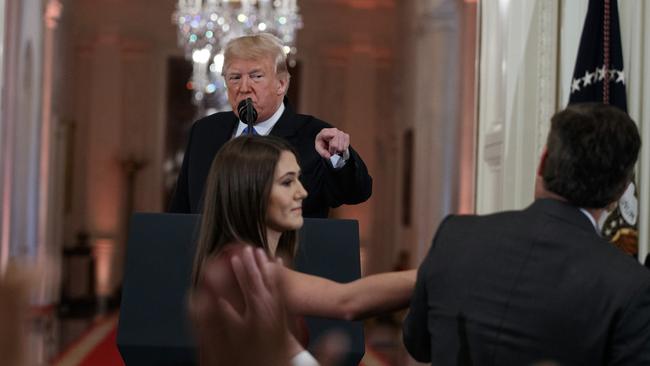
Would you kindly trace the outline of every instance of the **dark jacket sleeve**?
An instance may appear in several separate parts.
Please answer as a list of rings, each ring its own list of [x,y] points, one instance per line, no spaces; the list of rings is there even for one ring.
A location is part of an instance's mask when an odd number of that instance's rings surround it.
[[[426,260],[418,270],[414,292],[412,296],[409,311],[403,323],[403,341],[406,348],[410,355],[416,360],[420,362],[431,362],[431,341],[430,334],[428,330],[428,304],[426,286],[426,279],[424,275]]]
[[[350,146],[349,150],[350,156],[345,165],[339,169],[334,169],[329,162],[326,163],[327,167],[326,183],[330,201],[330,207],[337,207],[343,204],[356,204],[364,202],[372,195],[372,179],[365,164],[358,153]]]
[[[172,195],[168,208],[168,212],[175,213],[191,213],[189,194],[189,189],[188,174],[191,146],[195,123],[191,129],[187,145],[185,150],[182,165],[177,180],[176,186]]]
[[[611,365],[650,365],[650,284],[646,283],[634,296],[623,311],[619,322],[615,327],[612,339],[611,349],[608,353],[611,357],[606,364]]]
[[[416,281],[414,292],[412,296],[408,313],[403,323],[403,341],[406,348],[410,355],[416,360],[420,362],[431,362],[431,349],[432,343],[428,325],[429,323],[429,297],[431,295],[428,291],[429,285],[428,281],[431,281],[431,267],[434,261],[435,248],[440,246],[439,239],[441,233],[446,224],[448,224],[454,216],[449,214],[441,222],[435,235],[428,253],[419,268]]]

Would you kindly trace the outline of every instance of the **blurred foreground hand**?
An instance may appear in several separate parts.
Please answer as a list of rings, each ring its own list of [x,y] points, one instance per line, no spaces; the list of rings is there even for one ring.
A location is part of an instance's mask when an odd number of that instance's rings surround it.
[[[267,365],[272,366],[287,366],[291,357],[302,349],[288,330],[286,309],[282,295],[280,278],[281,264],[269,260],[264,252],[259,249],[255,250],[251,247],[239,245],[214,258],[209,259],[204,265],[200,280],[190,297],[189,309],[197,337],[200,365],[205,366],[236,365],[241,366]]]
[[[26,275],[10,265],[5,274],[0,274],[0,360],[3,365],[7,365],[24,366],[28,365],[27,359],[26,340],[26,333],[28,317],[28,279]]]

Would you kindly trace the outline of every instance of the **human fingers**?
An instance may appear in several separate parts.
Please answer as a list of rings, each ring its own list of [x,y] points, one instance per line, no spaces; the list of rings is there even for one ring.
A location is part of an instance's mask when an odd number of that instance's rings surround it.
[[[272,288],[275,287],[275,273],[274,264],[268,257],[263,249],[257,248],[254,252],[256,262],[261,272],[264,283],[267,288],[272,291]]]
[[[194,327],[195,332],[200,345],[203,344],[201,348],[214,349],[209,343],[216,338],[221,339],[228,334],[231,327],[238,317],[233,317],[231,313],[224,315],[224,311],[219,307],[219,299],[213,302],[206,291],[197,289],[192,292],[189,299],[188,306],[189,317]]]
[[[251,311],[252,309],[256,309],[262,306],[259,302],[261,298],[265,298],[270,296],[261,278],[261,274],[253,257],[251,248],[247,247],[241,254],[241,256],[233,256],[231,260],[233,271],[242,293],[244,309],[248,316],[254,316],[257,310]]]
[[[263,272],[265,264],[263,259],[258,262],[256,258],[255,251],[252,247],[248,246],[242,254],[242,261],[247,273],[250,280],[251,290],[256,294],[261,294],[267,290],[264,280]],[[268,259],[265,260],[268,262]]]
[[[349,134],[339,130],[338,129],[336,135],[330,142],[329,151],[332,154],[342,153],[349,148]]]
[[[223,298],[219,298],[215,306],[216,310],[215,311],[216,317],[223,324],[229,326],[233,326],[240,325],[244,322],[243,318],[228,301]]]
[[[222,257],[214,257],[206,259],[202,267],[198,288],[199,288],[205,291],[214,299],[215,299],[221,296],[224,289],[232,285],[228,282],[231,281],[230,268],[230,264],[226,258]]]
[[[324,158],[329,158],[331,155],[328,150],[329,150],[329,146],[332,136],[328,129],[322,129],[317,135],[315,139],[315,148],[318,153]]]
[[[254,316],[263,319],[260,321],[270,327],[275,327],[286,328],[286,310],[284,306],[283,292],[280,288],[280,284],[279,272],[282,268],[282,262],[272,261],[268,258],[263,250],[257,249],[255,252],[255,257],[263,278],[265,288],[260,290],[257,295],[259,295],[254,297],[249,305],[253,310]]]
[[[197,289],[191,291],[188,300],[188,309],[190,317],[193,323],[197,325],[197,326],[201,325],[209,310],[210,306],[207,295],[203,289]]]
[[[340,134],[338,133],[336,133],[329,142],[328,151],[332,156],[338,152],[338,147],[340,138]]]
[[[344,151],[348,149],[350,144],[350,135],[346,133],[343,133],[343,139],[342,137],[343,143],[341,149],[341,151]]]

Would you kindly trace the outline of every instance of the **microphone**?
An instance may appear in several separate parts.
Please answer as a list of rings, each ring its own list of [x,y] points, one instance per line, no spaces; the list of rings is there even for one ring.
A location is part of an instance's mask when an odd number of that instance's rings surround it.
[[[237,108],[240,119],[251,127],[256,121],[258,116],[257,112],[254,107],[251,98],[247,98],[239,103]]]

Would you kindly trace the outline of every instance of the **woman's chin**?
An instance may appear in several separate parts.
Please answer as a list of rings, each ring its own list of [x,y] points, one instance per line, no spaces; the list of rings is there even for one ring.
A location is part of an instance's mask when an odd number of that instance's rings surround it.
[[[299,218],[297,218],[291,221],[291,223],[288,223],[287,227],[286,227],[285,231],[296,230],[298,230],[303,226],[304,220],[301,215],[301,217]]]
[[[270,223],[269,228],[280,233],[288,231],[299,230],[303,226],[304,220],[301,216],[300,218],[297,218],[280,223],[271,224]]]

